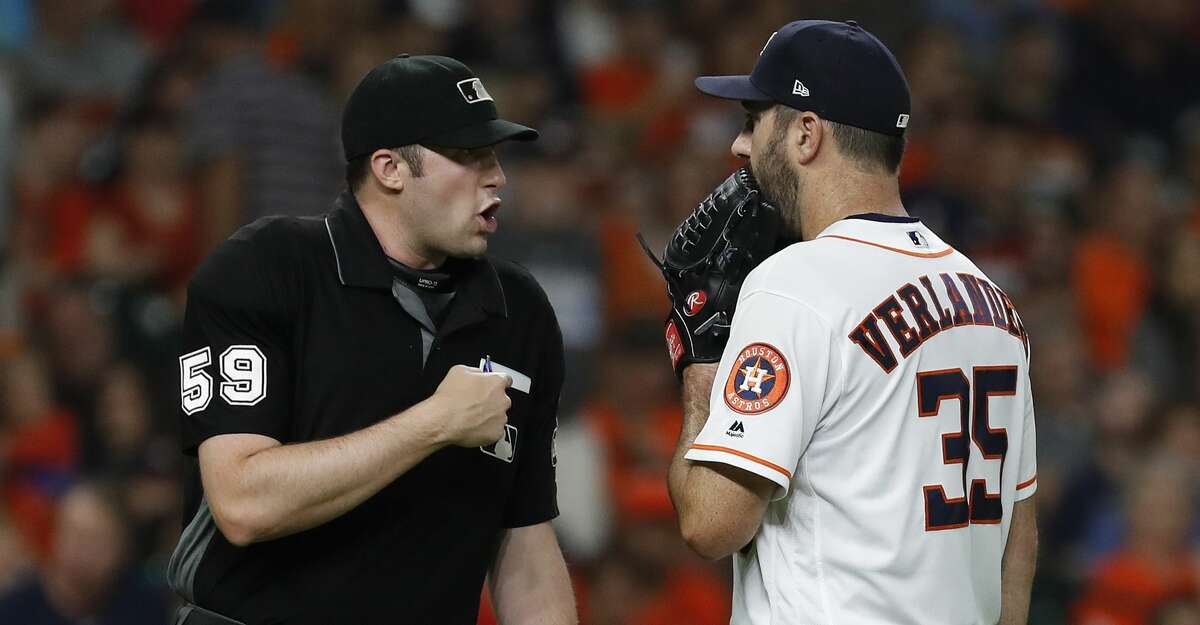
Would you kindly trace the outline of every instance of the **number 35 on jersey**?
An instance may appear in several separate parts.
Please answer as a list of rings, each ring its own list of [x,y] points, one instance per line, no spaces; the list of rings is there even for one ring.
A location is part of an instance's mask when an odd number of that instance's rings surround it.
[[[220,354],[218,368],[222,381],[219,386],[219,393],[222,399],[231,405],[250,406],[257,404],[266,397],[266,357],[256,345],[232,345]],[[207,346],[179,356],[181,399],[182,410],[189,415],[205,410],[212,400],[214,378],[205,371],[212,363],[211,349]]]

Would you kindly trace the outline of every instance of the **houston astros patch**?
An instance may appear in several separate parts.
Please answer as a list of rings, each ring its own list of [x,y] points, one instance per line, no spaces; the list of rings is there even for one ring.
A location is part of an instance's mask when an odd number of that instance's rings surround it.
[[[724,389],[725,402],[734,411],[748,416],[764,412],[774,407],[785,397],[790,381],[790,372],[786,361],[779,350],[766,343],[753,343],[742,349],[739,353]]]

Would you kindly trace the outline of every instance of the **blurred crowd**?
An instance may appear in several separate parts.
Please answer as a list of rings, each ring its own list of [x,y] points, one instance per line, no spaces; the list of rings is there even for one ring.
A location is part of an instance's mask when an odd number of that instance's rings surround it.
[[[913,91],[912,123],[901,178],[906,207],[971,257],[1015,299],[1033,339],[1032,371],[1039,434],[1041,557],[1031,623],[1074,625],[1200,625],[1200,4],[1192,0],[485,0],[0,0],[0,623],[166,624],[172,599],[163,572],[181,527],[179,479],[192,466],[178,449],[178,337],[187,279],[200,258],[239,226],[264,215],[322,213],[344,184],[338,134],[341,103],[368,68],[400,52],[450,54],[480,73],[505,117],[540,128],[541,141],[499,149],[509,182],[492,251],[525,264],[544,286],[559,316],[569,356],[558,446],[561,517],[556,523],[579,594],[582,622],[591,625],[718,625],[729,621],[729,564],[700,561],[680,541],[663,479],[681,419],[677,390],[660,338],[666,302],[660,279],[632,238],[640,229],[657,248],[683,215],[736,165],[727,148],[743,122],[737,104],[704,98],[690,84],[696,74],[746,73],[773,29],[798,18],[854,19],[881,37],[899,56]]]

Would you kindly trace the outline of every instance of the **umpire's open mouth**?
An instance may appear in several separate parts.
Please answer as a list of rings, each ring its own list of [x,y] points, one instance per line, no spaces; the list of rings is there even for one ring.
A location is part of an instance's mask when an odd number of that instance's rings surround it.
[[[482,220],[484,228],[490,233],[495,231],[497,224],[496,215],[501,205],[501,201],[498,198],[487,205],[477,216]]]

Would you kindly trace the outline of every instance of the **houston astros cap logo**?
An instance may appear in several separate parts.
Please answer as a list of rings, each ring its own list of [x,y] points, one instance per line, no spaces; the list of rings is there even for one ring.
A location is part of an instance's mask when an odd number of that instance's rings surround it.
[[[742,349],[739,353],[724,389],[724,395],[727,405],[736,412],[747,415],[759,414],[776,406],[785,397],[790,381],[790,372],[786,361],[777,349],[765,343],[753,343]]]
[[[693,316],[699,312],[705,305],[707,298],[705,292],[700,289],[689,294],[686,300],[687,306],[685,313],[688,317]]]

